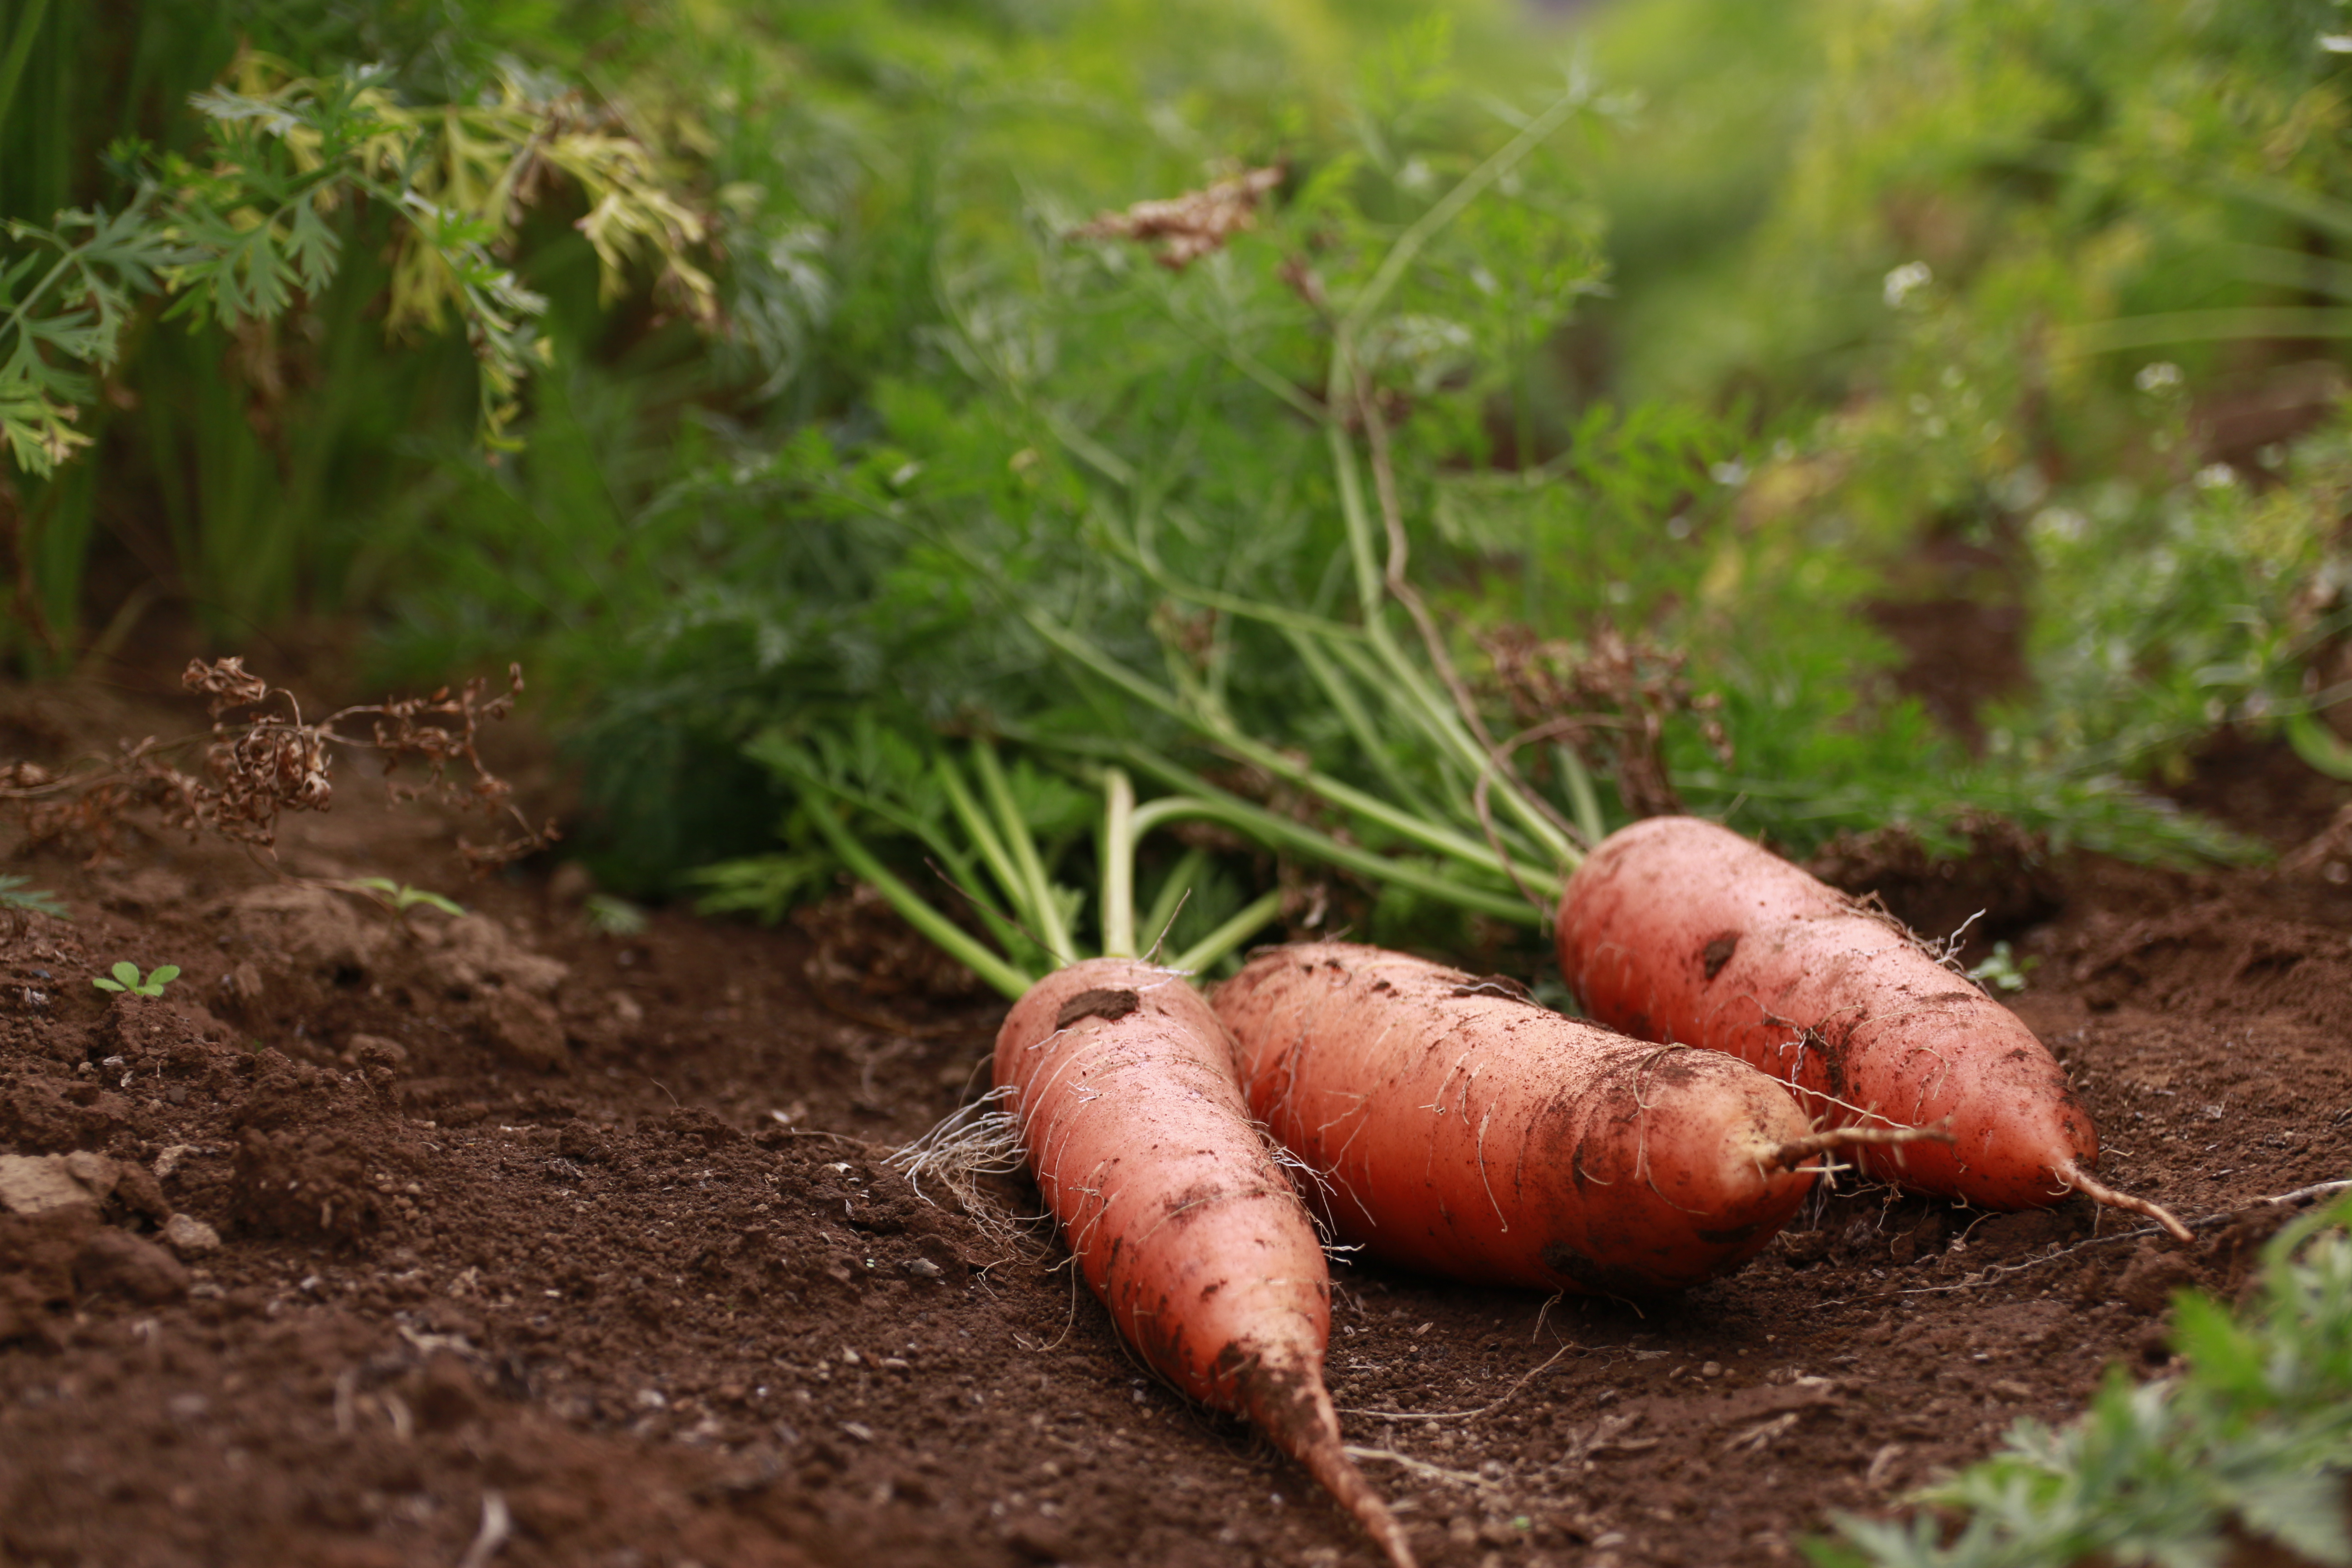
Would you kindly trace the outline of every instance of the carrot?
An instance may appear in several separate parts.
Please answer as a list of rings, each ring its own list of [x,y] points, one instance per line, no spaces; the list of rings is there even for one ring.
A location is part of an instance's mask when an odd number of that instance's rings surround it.
[[[1230,1037],[1187,979],[1188,970],[1217,962],[1279,912],[1278,893],[1253,901],[1164,967],[1136,957],[1135,861],[1139,839],[1154,823],[1215,811],[1213,803],[1168,796],[1139,806],[1122,771],[1103,771],[1101,956],[1072,963],[1074,892],[1057,883],[1021,797],[1041,795],[1034,778],[1021,790],[984,740],[966,752],[979,791],[948,751],[931,756],[926,784],[935,784],[961,834],[911,811],[908,798],[856,788],[818,757],[782,744],[766,753],[803,784],[803,808],[836,853],[922,933],[1014,1000],[996,1039],[993,1094],[955,1114],[891,1159],[913,1179],[936,1176],[959,1188],[1015,1151],[1029,1166],[1085,1279],[1144,1363],[1189,1397],[1253,1420],[1341,1502],[1397,1568],[1414,1564],[1402,1529],[1345,1449],[1322,1373],[1329,1326],[1329,1274],[1311,1218],[1249,1113],[1235,1078]],[[837,801],[917,832],[985,925],[1057,963],[1043,979],[950,921],[894,876],[835,809]],[[1003,904],[988,900],[983,871]]]
[[[1402,1527],[1346,1454],[1322,1372],[1330,1320],[1327,1263],[1309,1217],[1242,1100],[1226,1032],[1181,973],[1127,957],[1081,962],[1042,979],[1013,1005],[998,1035],[994,1066],[1037,1181],[1088,1285],[1148,1364],[1192,1399],[1250,1417],[1341,1502],[1399,1568],[1413,1563]]]
[[[2014,1014],[1921,949],[1908,932],[1729,830],[1698,818],[1661,816],[1636,823],[1604,840],[1571,877],[1559,905],[1557,944],[1563,973],[1592,1018],[1632,1034],[1729,1052],[1788,1084],[1811,1113],[1836,1126],[1947,1126],[1954,1137],[1948,1146],[1867,1149],[1860,1160],[1872,1175],[1916,1190],[2005,1210],[2049,1205],[2073,1191],[2153,1218],[2184,1241],[2189,1232],[2161,1205],[2112,1190],[2095,1177],[2100,1150],[2094,1122],[2056,1061]]]
[[[1545,1009],[1517,985],[1370,947],[1326,942],[1279,948],[1257,955],[1215,994],[1217,1014],[1233,1032],[1249,1107],[1322,1183],[1329,1221],[1344,1238],[1387,1260],[1454,1277],[1631,1298],[1683,1288],[1737,1268],[1765,1246],[1801,1203],[1818,1174],[1810,1159],[1843,1138],[1811,1134],[1790,1093],[1759,1072],[1721,1055],[1637,1043]]]

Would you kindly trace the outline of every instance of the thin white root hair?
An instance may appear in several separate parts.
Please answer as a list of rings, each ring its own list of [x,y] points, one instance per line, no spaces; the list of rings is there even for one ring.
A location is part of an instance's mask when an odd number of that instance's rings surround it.
[[[1468,1488],[1500,1495],[1506,1489],[1476,1473],[1450,1469],[1390,1449],[1346,1445],[1341,1451],[1350,1459],[1359,1461],[1376,1460],[1393,1464],[1423,1479]]]
[[[1900,1292],[1905,1295],[1943,1293],[1989,1287],[2008,1275],[2024,1272],[2095,1247],[2106,1246],[2160,1234],[2162,1227],[2153,1225],[2101,1237],[2096,1237],[2012,1264],[1994,1264],[1954,1284],[1916,1288]],[[2352,1180],[2338,1180],[2314,1184],[2255,1201],[2241,1208],[2207,1215],[2187,1223],[2191,1230],[2222,1224],[2263,1204],[2284,1206],[2352,1191]]]
[[[1494,1401],[1477,1409],[1431,1413],[1370,1409],[1341,1409],[1339,1414],[1374,1417],[1388,1420],[1412,1420],[1433,1421],[1477,1419],[1494,1412],[1507,1403],[1532,1380],[1580,1346],[1571,1341],[1540,1364],[1524,1373]]]
[[[1941,966],[1967,978],[1967,973],[1958,955],[1966,945],[1968,931],[1988,911],[1979,910],[1967,918],[1948,935],[1939,940],[1926,942],[1906,929],[1905,934],[1910,935],[1916,946]]]
[[[903,1173],[918,1195],[937,1206],[937,1200],[922,1187],[927,1179],[956,1201],[989,1239],[1011,1248],[1019,1238],[1020,1226],[981,1191],[982,1178],[1013,1174],[1024,1169],[1026,1158],[1017,1113],[1001,1108],[1013,1092],[1009,1086],[998,1088],[954,1111],[910,1143],[887,1152],[882,1163]]]
[[[510,1510],[501,1492],[494,1489],[486,1489],[482,1496],[480,1521],[473,1541],[458,1563],[458,1568],[485,1568],[511,1537],[513,1532]]]
[[[1802,1413],[1797,1411],[1789,1411],[1745,1429],[1722,1444],[1725,1452],[1737,1452],[1743,1448],[1759,1452],[1797,1425]]]

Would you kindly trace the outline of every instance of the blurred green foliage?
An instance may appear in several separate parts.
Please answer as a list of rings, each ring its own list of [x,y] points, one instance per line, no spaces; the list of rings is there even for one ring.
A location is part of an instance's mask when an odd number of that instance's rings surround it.
[[[1857,598],[1901,608],[1939,591],[1918,572],[1919,541],[1943,539],[1991,570],[1970,591],[2021,606],[2026,682],[1984,714],[1990,768],[2145,777],[2168,768],[2224,721],[2266,734],[2285,716],[2343,694],[2326,657],[2346,630],[2347,543],[2341,523],[2346,251],[2352,243],[2345,11],[2330,0],[2255,6],[1973,0],[1893,6],[1831,0],[1767,9],[1705,0],[1613,7],[1597,27],[1597,58],[1645,79],[1645,111],[1595,177],[1620,238],[1614,293],[1592,312],[1589,381],[1627,396],[1748,402],[1779,425],[1789,443],[1749,480],[1750,505],[1841,561]]]
[[[520,33],[542,60],[614,33],[594,6],[261,5],[236,9],[173,2],[67,5],[16,0],[0,8],[0,59],[27,62],[0,97],[0,214],[10,228],[0,334],[0,399],[16,472],[0,482],[11,563],[2,656],[50,669],[117,646],[158,596],[180,601],[219,637],[245,641],[300,615],[366,605],[432,492],[412,444],[466,439],[477,419],[493,442],[519,411],[521,377],[549,353],[540,286],[614,296],[635,281],[712,314],[691,258],[700,219],[668,191],[663,155],[567,87],[504,53]],[[556,195],[585,206],[530,282],[511,268],[530,208]],[[92,638],[80,623],[90,599],[111,599],[114,624]],[[386,346],[444,332],[455,317],[464,334],[408,354]]]
[[[12,266],[72,210],[161,213],[210,190],[215,276],[281,279],[177,321],[201,264],[165,256],[120,298],[111,372],[70,392],[93,456],[7,480],[11,659],[51,668],[116,647],[158,599],[184,604],[225,644],[313,615],[368,617],[376,674],[409,680],[523,658],[583,761],[599,871],[635,891],[720,859],[777,852],[703,882],[715,903],[770,912],[822,887],[831,863],[803,821],[772,842],[793,790],[744,749],[751,738],[998,732],[1069,759],[1138,745],[1284,811],[1283,784],[1203,741],[1221,723],[1419,810],[1461,803],[1467,777],[1391,715],[1378,675],[1318,666],[1276,610],[1362,637],[1379,610],[1343,520],[1370,499],[1374,430],[1334,389],[1363,388],[1381,426],[1412,572],[1499,726],[1483,642],[1512,622],[1581,653],[1615,635],[1673,651],[1720,708],[1733,758],[1677,720],[1660,741],[1684,800],[1799,850],[1839,829],[1904,824],[1947,847],[1974,810],[2130,855],[2232,852],[2137,791],[2222,721],[2265,731],[2327,699],[2347,575],[2332,497],[2347,470],[2334,416],[2221,453],[2216,412],[2274,386],[2282,365],[2339,361],[2347,218],[2336,5],[1670,1],[1596,7],[1570,37],[1493,3],[1083,5],[1068,0],[596,6],[505,0],[243,7],[4,3],[0,19],[0,214],[21,224]],[[1906,692],[1906,608],[1958,594],[2016,611],[2019,677],[1956,736]],[[1267,165],[1282,172],[1255,228],[1178,272],[1136,244],[1076,237],[1089,216]],[[480,266],[508,277],[518,345],[481,440],[483,329],[436,335],[415,262],[421,200]],[[1526,771],[1559,810],[1622,820],[1603,758],[1589,801],[1567,760],[1530,747]],[[450,156],[461,138],[522,144],[591,130],[604,163]],[[271,179],[290,272],[225,261]],[[294,82],[314,142],[340,93],[360,107],[342,166],[305,150],[280,115]],[[1562,122],[1493,186],[1447,193],[1549,104]],[[1139,702],[1105,668],[1158,684],[1173,706]],[[1394,854],[1392,829],[1350,818],[1347,832]],[[1039,616],[1100,656],[1073,663]]]

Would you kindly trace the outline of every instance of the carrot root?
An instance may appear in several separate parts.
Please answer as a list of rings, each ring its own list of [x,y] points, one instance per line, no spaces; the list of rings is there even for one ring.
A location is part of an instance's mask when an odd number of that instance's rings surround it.
[[[2143,1215],[2155,1221],[2177,1240],[2186,1243],[2195,1239],[2189,1228],[2170,1211],[2150,1200],[2126,1194],[2097,1180],[2071,1161],[2053,1170],[2058,1181],[2103,1205]]]
[[[1634,1035],[1728,1052],[1787,1084],[1808,1114],[1824,1121],[1949,1127],[1953,1140],[1858,1148],[1854,1163],[1876,1179],[2001,1210],[2045,1206],[2056,1200],[2053,1171],[2095,1167],[2099,1145],[2091,1115],[2056,1059],[2019,1017],[1871,911],[1732,831],[1696,818],[1653,817],[1612,834],[1573,874],[1562,894],[1557,935],[1562,972],[1592,1019]]]
[[[923,1153],[943,1184],[968,1160],[996,1156],[1002,1122],[1008,1121],[1086,1282],[1142,1361],[1190,1398],[1252,1418],[1374,1538],[1392,1568],[1415,1568],[1401,1527],[1346,1454],[1323,1374],[1331,1291],[1326,1259],[1309,1214],[1245,1102],[1228,1031],[1182,974],[1135,958],[1098,958],[1059,970],[1024,993],[1000,1027],[994,1065],[1003,1116],[971,1115],[942,1131]]]
[[[1768,1158],[1811,1128],[1785,1086],[1725,1055],[1637,1042],[1560,1016],[1507,988],[1418,958],[1349,943],[1317,942],[1264,951],[1218,990],[1214,1005],[1234,1036],[1250,1108],[1318,1179],[1326,1219],[1337,1236],[1387,1261],[1464,1279],[1628,1298],[1685,1289],[1738,1268],[1760,1250],[1802,1203],[1820,1173],[1773,1169]]]
[[[1335,1411],[1319,1374],[1315,1370],[1263,1359],[1239,1374],[1237,1393],[1244,1410],[1287,1453],[1300,1463],[1366,1531],[1393,1568],[1418,1568],[1402,1523],[1346,1452]]]
[[[1929,1142],[1949,1144],[1955,1141],[1951,1131],[1940,1126],[1929,1128],[1904,1127],[1863,1128],[1858,1127],[1831,1128],[1782,1142],[1766,1156],[1767,1163],[1782,1170],[1794,1170],[1804,1160],[1834,1149],[1862,1144],[1886,1145]]]

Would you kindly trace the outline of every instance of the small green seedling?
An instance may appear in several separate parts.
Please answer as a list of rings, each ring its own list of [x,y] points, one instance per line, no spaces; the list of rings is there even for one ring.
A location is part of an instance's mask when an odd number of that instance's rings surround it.
[[[383,878],[356,879],[338,885],[373,899],[398,916],[404,916],[413,908],[420,905],[454,917],[462,917],[467,912],[462,906],[443,895]]]
[[[182,973],[180,967],[173,964],[161,965],[147,973],[142,980],[138,965],[129,961],[121,961],[112,965],[111,978],[95,977],[91,983],[100,990],[157,998],[164,994],[165,987]]]
[[[631,936],[642,932],[648,924],[647,916],[642,909],[625,900],[606,893],[593,893],[584,900],[583,912],[588,924],[598,932],[611,936]]]
[[[45,889],[27,886],[30,879],[14,874],[0,874],[0,909],[19,910],[62,919],[70,919],[68,912],[54,895]]]
[[[1990,955],[1984,961],[1969,971],[1969,978],[1987,986],[1990,990],[2014,994],[2026,988],[2030,973],[2039,961],[2031,955],[2021,962],[2013,956],[2011,943],[2003,941],[1995,943]]]

